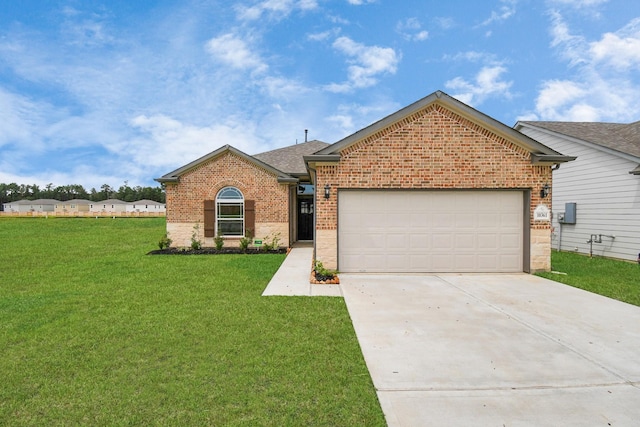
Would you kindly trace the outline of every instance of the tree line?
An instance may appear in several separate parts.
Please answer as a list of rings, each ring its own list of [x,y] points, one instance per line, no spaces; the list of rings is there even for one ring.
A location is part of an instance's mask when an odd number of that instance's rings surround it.
[[[85,199],[93,201],[99,201],[107,199],[119,199],[128,202],[146,199],[162,203],[165,203],[165,193],[161,187],[146,187],[138,186],[130,187],[127,181],[117,189],[107,184],[103,184],[98,191],[94,187],[88,191],[81,185],[75,184],[57,186],[51,183],[41,187],[36,184],[26,184],[9,183],[11,184],[0,183],[0,203],[6,203],[26,199],[30,200],[43,199],[55,199],[61,201],[65,201],[75,199]]]

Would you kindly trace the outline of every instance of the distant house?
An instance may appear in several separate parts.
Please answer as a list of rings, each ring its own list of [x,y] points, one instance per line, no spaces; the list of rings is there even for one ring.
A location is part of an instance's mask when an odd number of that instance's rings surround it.
[[[577,156],[577,160],[566,164],[553,171],[553,191],[552,196],[554,237],[553,248],[629,260],[636,260],[640,251],[640,122],[626,124],[612,123],[524,121],[516,124],[515,129],[551,148],[570,156]]]
[[[24,199],[18,201],[5,203],[3,206],[5,212],[20,212],[24,213],[29,212],[54,212],[59,201],[52,199],[44,199],[28,200]]]
[[[83,199],[73,199],[66,201],[62,201],[58,203],[55,209],[56,213],[66,214],[70,214],[84,212],[89,212],[90,206],[93,202],[89,200]]]
[[[13,213],[18,212],[29,212],[31,208],[30,205],[32,201],[24,199],[22,200],[5,203],[3,205],[3,212],[11,212]]]
[[[127,202],[117,199],[108,199],[100,201],[91,203],[89,210],[90,212],[101,213],[115,213],[126,212],[127,208]]]
[[[166,205],[162,203],[151,200],[144,199],[136,201],[133,202],[129,202],[126,207],[126,212],[143,212],[164,213],[166,210]]]

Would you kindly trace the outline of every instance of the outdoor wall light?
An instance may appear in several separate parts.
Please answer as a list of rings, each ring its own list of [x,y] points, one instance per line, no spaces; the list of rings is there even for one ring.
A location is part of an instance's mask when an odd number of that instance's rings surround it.
[[[329,184],[326,184],[324,187],[324,197],[325,199],[329,199],[330,197],[330,188]]]
[[[550,187],[548,183],[546,183],[542,188],[540,192],[540,196],[541,198],[545,198],[547,197],[549,193]]]

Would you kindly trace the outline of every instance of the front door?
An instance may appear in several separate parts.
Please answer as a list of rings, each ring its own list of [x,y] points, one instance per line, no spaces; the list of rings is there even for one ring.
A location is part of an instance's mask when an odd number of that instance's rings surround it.
[[[298,240],[313,240],[313,229],[314,205],[313,198],[304,198],[298,197]]]

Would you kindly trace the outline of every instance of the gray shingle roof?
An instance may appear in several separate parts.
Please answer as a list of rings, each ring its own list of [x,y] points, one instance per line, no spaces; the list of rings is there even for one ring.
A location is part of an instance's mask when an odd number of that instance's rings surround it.
[[[318,140],[314,140],[307,142],[298,144],[257,154],[251,156],[279,170],[288,174],[306,174],[307,172],[303,156],[313,154],[330,145],[329,144]]]
[[[627,124],[596,122],[562,122],[540,121],[523,121],[522,123],[541,128],[592,143],[627,154],[640,157],[640,121]]]

